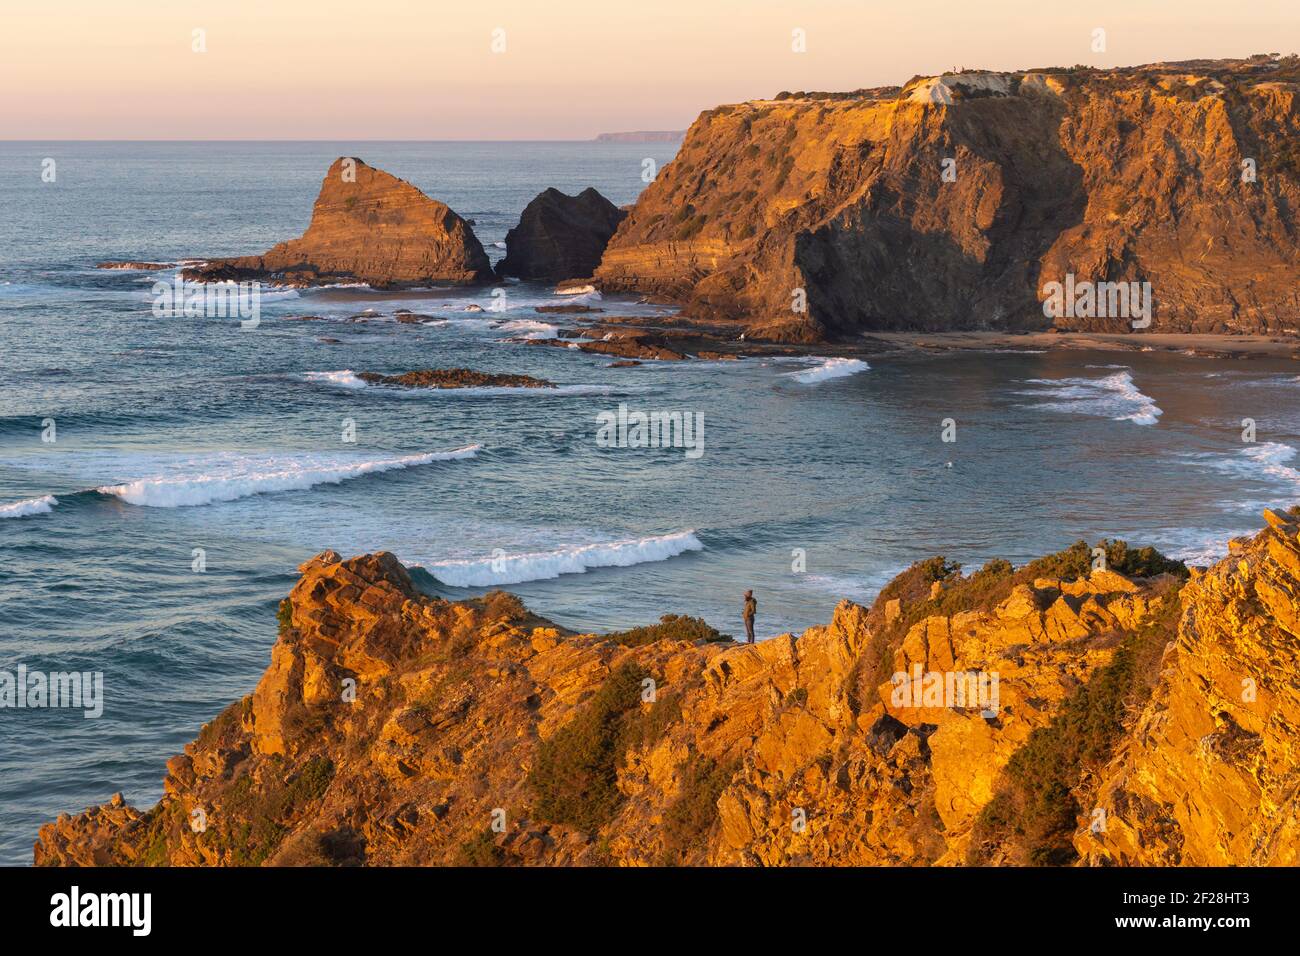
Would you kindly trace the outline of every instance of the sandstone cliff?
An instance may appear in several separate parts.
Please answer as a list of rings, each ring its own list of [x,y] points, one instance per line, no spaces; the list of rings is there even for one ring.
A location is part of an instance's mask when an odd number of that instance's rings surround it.
[[[693,316],[742,318],[751,333],[789,341],[882,329],[940,330],[1042,327],[1122,331],[1133,328],[1127,315],[1043,316],[1044,285],[1055,282],[1150,282],[1153,331],[1292,332],[1299,329],[1300,209],[1300,66],[1290,57],[1276,61],[1204,61],[1103,71],[1080,68],[1015,74],[965,73],[916,79],[905,87],[844,94],[793,94],[709,110],[695,121],[676,157],[644,192],[610,243],[596,277],[604,288],[651,294],[682,302]]]
[[[918,563],[885,588],[871,609],[843,601],[825,626],[751,645],[736,644],[696,620],[668,617],[658,625],[604,637],[569,633],[530,613],[508,594],[455,604],[421,594],[400,562],[384,553],[345,560],[330,551],[311,560],[283,606],[270,666],[252,694],[230,706],[168,763],[164,798],[144,812],[121,799],[45,825],[34,848],[37,864],[909,865],[983,863],[1295,863],[1300,622],[1300,529],[1291,515],[1269,515],[1270,526],[1206,572],[1192,574],[1152,552],[1109,542],[1101,570],[1084,542],[1019,569],[994,561],[970,575],[939,559]],[[998,675],[996,697],[943,697],[930,675]]]
[[[557,280],[590,277],[598,265],[609,240],[626,214],[593,188],[587,188],[574,197],[549,187],[532,200],[522,213],[519,224],[508,232],[506,238],[507,254],[497,267],[498,275],[537,280]]]
[[[491,280],[490,260],[467,222],[442,203],[430,198],[412,185],[355,158],[341,157],[332,164],[322,183],[307,231],[300,238],[280,243],[262,255],[210,260],[205,265],[184,270],[184,278],[197,281],[256,280],[299,286],[345,282],[364,282],[379,288],[398,288],[443,283],[465,284]]]

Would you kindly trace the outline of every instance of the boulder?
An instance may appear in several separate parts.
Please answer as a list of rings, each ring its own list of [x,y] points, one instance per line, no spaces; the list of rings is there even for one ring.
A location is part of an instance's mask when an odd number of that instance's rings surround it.
[[[498,266],[498,275],[549,281],[591,276],[599,265],[606,246],[626,214],[593,188],[587,188],[576,196],[570,196],[549,187],[532,200],[525,209],[517,226],[508,232],[506,239],[507,255]]]

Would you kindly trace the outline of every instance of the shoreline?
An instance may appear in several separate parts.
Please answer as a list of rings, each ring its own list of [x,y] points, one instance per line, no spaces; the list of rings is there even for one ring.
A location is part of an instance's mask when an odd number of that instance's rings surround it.
[[[992,349],[1030,350],[1084,350],[1126,352],[1171,352],[1195,357],[1245,359],[1258,358],[1283,358],[1300,360],[1300,340],[1268,335],[1239,335],[1188,333],[1117,333],[1048,331],[1019,333],[973,331],[969,332],[875,332],[862,334],[865,341],[885,347],[873,353],[897,352],[987,351]]]

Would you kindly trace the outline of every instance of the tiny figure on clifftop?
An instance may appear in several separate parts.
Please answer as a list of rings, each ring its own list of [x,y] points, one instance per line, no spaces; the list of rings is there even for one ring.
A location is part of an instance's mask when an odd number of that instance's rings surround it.
[[[747,635],[747,643],[754,643],[755,639],[754,630],[754,622],[757,606],[756,600],[753,596],[752,590],[747,590],[744,595],[743,618]]]

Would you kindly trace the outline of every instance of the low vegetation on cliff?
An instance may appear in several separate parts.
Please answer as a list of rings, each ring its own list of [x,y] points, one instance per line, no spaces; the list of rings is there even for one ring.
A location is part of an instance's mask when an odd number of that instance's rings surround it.
[[[280,609],[280,633],[269,668],[252,695],[229,706],[168,764],[163,799],[147,812],[114,800],[42,827],[34,853],[38,865],[320,865],[848,865],[1295,863],[1294,794],[1286,785],[1293,709],[1286,658],[1300,628],[1300,527],[1294,514],[1268,513],[1269,527],[1208,570],[1188,569],[1152,550],[1104,541],[1105,569],[1085,542],[1020,567],[996,560],[968,575],[941,557],[918,563],[888,584],[871,610],[843,601],[828,625],[750,645],[737,644],[699,620],[669,615],[658,624],[610,635],[572,634],[533,614],[509,593],[453,603],[422,594],[391,554],[316,557]],[[989,700],[899,694],[915,675],[997,676]]]

